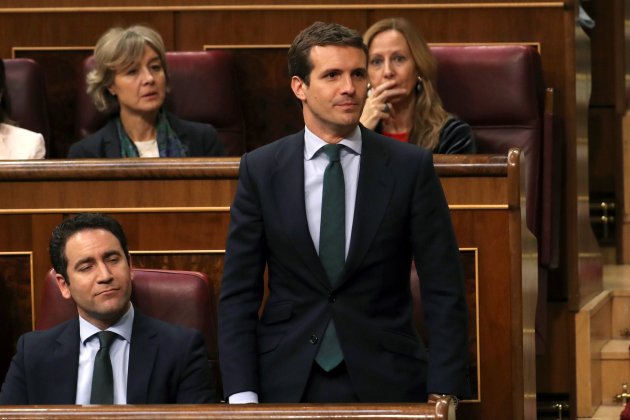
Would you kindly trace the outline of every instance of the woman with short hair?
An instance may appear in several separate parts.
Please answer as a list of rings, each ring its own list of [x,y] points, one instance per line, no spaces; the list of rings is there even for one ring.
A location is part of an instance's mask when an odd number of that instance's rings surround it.
[[[71,146],[68,158],[163,157],[184,157],[223,156],[223,148],[216,131],[211,125],[182,120],[163,108],[169,80],[164,43],[160,35],[154,30],[145,26],[136,25],[126,28],[115,27],[109,30],[98,40],[94,54],[95,67],[86,77],[88,93],[99,111],[110,114],[110,119],[103,128]]]

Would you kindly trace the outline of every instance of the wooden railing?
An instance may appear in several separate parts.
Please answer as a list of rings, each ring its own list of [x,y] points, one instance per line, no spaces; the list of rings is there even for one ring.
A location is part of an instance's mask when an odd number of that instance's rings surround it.
[[[394,419],[428,419],[453,420],[453,417],[448,417],[448,405],[438,400],[438,404],[401,404],[393,405],[379,404],[315,405],[297,404],[273,405],[269,404],[251,405],[230,405],[226,404],[192,405],[101,406],[66,406],[0,407],[0,419],[81,419],[85,418],[150,420],[161,419],[212,419],[233,420],[266,419],[273,420],[297,418],[307,420],[334,418],[339,419]]]
[[[230,207],[236,189],[239,161],[236,157],[219,159],[91,160],[80,161],[58,160],[18,162],[0,161],[0,321],[5,336],[0,345],[0,377],[4,376],[19,334],[31,330],[41,298],[41,285],[50,266],[47,249],[50,232],[66,215],[82,211],[102,211],[114,215],[124,227],[135,267],[183,269],[205,272],[212,281],[215,304],[219,292]],[[507,418],[519,419],[535,417],[535,363],[533,337],[537,287],[535,242],[523,225],[522,168],[519,151],[511,151],[507,156],[435,156],[435,163],[448,201],[464,267],[470,319],[469,364],[474,397],[459,404],[458,413],[465,419]],[[264,418],[272,414],[278,418],[288,418],[295,415],[315,417],[324,410],[327,416],[367,416],[371,418],[430,418],[432,406],[414,405],[307,406],[276,407],[264,405],[237,409],[228,406],[117,408],[110,410],[129,410],[125,415],[151,416],[163,410],[176,417],[233,415],[237,418]],[[52,411],[30,407],[22,410],[1,409],[0,417],[57,413],[60,417],[78,414],[98,415],[111,412],[98,407],[80,408],[56,408]],[[207,343],[211,359],[217,360],[216,336]],[[216,326],[216,305],[212,310],[211,327]],[[111,411],[113,418],[122,411]]]

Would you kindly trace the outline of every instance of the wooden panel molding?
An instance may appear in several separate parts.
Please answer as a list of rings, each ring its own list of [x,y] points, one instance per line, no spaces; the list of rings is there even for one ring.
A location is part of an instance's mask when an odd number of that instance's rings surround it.
[[[118,219],[125,230],[135,266],[195,269],[206,273],[212,281],[214,292],[218,297],[229,218],[228,209],[235,193],[239,159],[222,158],[218,159],[166,159],[0,162],[0,196],[8,197],[7,206],[19,213],[0,213],[0,231],[7,231],[13,240],[0,240],[0,252],[32,251],[33,271],[32,306],[21,308],[17,316],[27,323],[20,333],[31,329],[31,312],[41,299],[41,284],[50,266],[46,249],[51,230],[65,217],[79,209],[106,209]],[[461,417],[474,420],[489,418],[498,413],[508,413],[506,418],[525,419],[535,412],[535,378],[533,342],[533,330],[536,289],[536,264],[535,243],[524,227],[520,179],[522,167],[519,152],[513,151],[507,156],[435,156],[436,167],[448,200],[461,207],[452,210],[451,214],[466,273],[467,295],[471,315],[469,352],[475,399],[463,402],[458,410]]]
[[[308,420],[327,418],[355,420],[368,418],[373,419],[402,420],[412,418],[420,419],[453,420],[448,414],[448,402],[444,399],[437,404],[348,404],[343,405],[327,404],[293,404],[289,405],[269,404],[239,404],[171,405],[144,405],[140,406],[126,405],[92,406],[39,406],[18,408],[8,406],[0,407],[0,417],[7,419],[110,419],[130,418],[137,420],[153,420],[157,418],[171,419],[250,420],[263,419],[274,420],[298,418]]]
[[[89,5],[89,2],[79,2],[76,6],[68,7],[60,7],[33,6],[34,0],[28,7],[16,1],[16,5],[21,7],[0,7],[0,13],[58,13],[81,12],[163,12],[192,11],[263,11],[286,10],[359,10],[372,9],[376,10],[387,9],[400,10],[413,9],[508,9],[541,8],[564,8],[567,1],[528,1],[498,2],[490,0],[473,2],[465,1],[414,3],[398,2],[400,3],[364,2],[357,3],[349,1],[341,4],[333,0],[321,0],[317,3],[302,3],[297,1],[271,4],[267,1],[256,2],[252,1],[248,4],[193,4],[182,5],[180,2],[162,5],[119,5],[119,1],[105,6],[103,1]],[[221,3],[219,2],[201,2],[205,3]]]

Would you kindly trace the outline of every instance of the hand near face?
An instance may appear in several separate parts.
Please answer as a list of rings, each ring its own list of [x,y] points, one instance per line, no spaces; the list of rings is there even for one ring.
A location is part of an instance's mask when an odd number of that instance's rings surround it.
[[[374,130],[381,120],[385,122],[395,117],[395,107],[392,103],[393,100],[405,94],[405,89],[396,87],[396,82],[393,80],[389,80],[370,90],[360,121],[367,128]]]

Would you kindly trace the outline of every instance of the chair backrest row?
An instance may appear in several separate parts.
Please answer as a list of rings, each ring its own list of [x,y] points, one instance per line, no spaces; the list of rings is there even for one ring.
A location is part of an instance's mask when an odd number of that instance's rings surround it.
[[[167,52],[166,58],[170,73],[170,90],[166,102],[166,108],[183,119],[211,124],[216,128],[227,155],[234,156],[241,155],[245,150],[244,124],[238,92],[238,85],[234,69],[232,55],[226,51],[209,51],[181,52]],[[12,104],[11,117],[23,128],[42,133],[48,142],[50,138],[44,78],[41,67],[35,61],[28,59],[4,59],[7,76],[7,90]],[[80,139],[102,127],[108,116],[97,111],[86,91],[85,75],[94,67],[94,59],[90,56],[84,62],[80,78],[77,82],[76,114],[75,119],[75,138]]]
[[[11,119],[15,121],[20,127],[42,134],[48,143],[50,136],[50,131],[47,108],[45,81],[42,69],[37,62],[29,59],[9,59],[4,61],[7,90],[6,93],[10,101],[11,107],[10,113]]]
[[[244,122],[238,93],[238,84],[235,74],[232,55],[228,51],[214,50],[212,51],[178,52],[167,52],[166,57],[170,78],[170,91],[167,95],[166,108],[181,118],[187,120],[211,124],[215,127],[223,144],[227,156],[240,156],[245,150]],[[97,130],[105,124],[107,116],[97,111],[86,91],[85,77],[94,67],[93,57],[89,57],[84,62],[80,80],[78,81],[77,100],[77,114],[75,118],[76,139],[80,139]]]
[[[554,140],[553,112],[547,108],[540,57],[535,47],[515,45],[473,46],[469,45],[439,45],[430,47],[438,63],[438,89],[446,109],[462,118],[472,126],[477,140],[479,153],[506,153],[511,147],[519,147],[525,152],[527,173],[527,224],[539,241],[539,259],[543,267],[556,267],[559,252],[558,237],[560,159],[557,152],[558,142]],[[167,99],[167,107],[183,119],[210,123],[216,127],[229,155],[240,155],[246,150],[243,118],[237,93],[238,87],[231,54],[221,50],[191,52],[168,52],[166,56],[171,76],[171,92]],[[33,60],[5,60],[9,85],[9,95],[13,103],[12,117],[24,127],[44,134],[46,139],[49,132],[42,71]],[[88,58],[84,63],[77,96],[76,137],[80,138],[99,129],[107,117],[97,111],[85,91],[85,76],[93,67],[93,58]]]
[[[538,239],[539,261],[543,267],[555,268],[558,264],[559,244],[559,218],[560,198],[559,187],[560,169],[559,142],[555,139],[558,127],[554,127],[553,94],[543,83],[540,55],[534,46],[508,45],[477,46],[473,45],[437,45],[430,48],[438,63],[438,90],[446,110],[458,116],[470,124],[476,137],[478,153],[495,154],[506,154],[510,148],[519,148],[524,151],[527,177],[526,194],[527,226]]]

